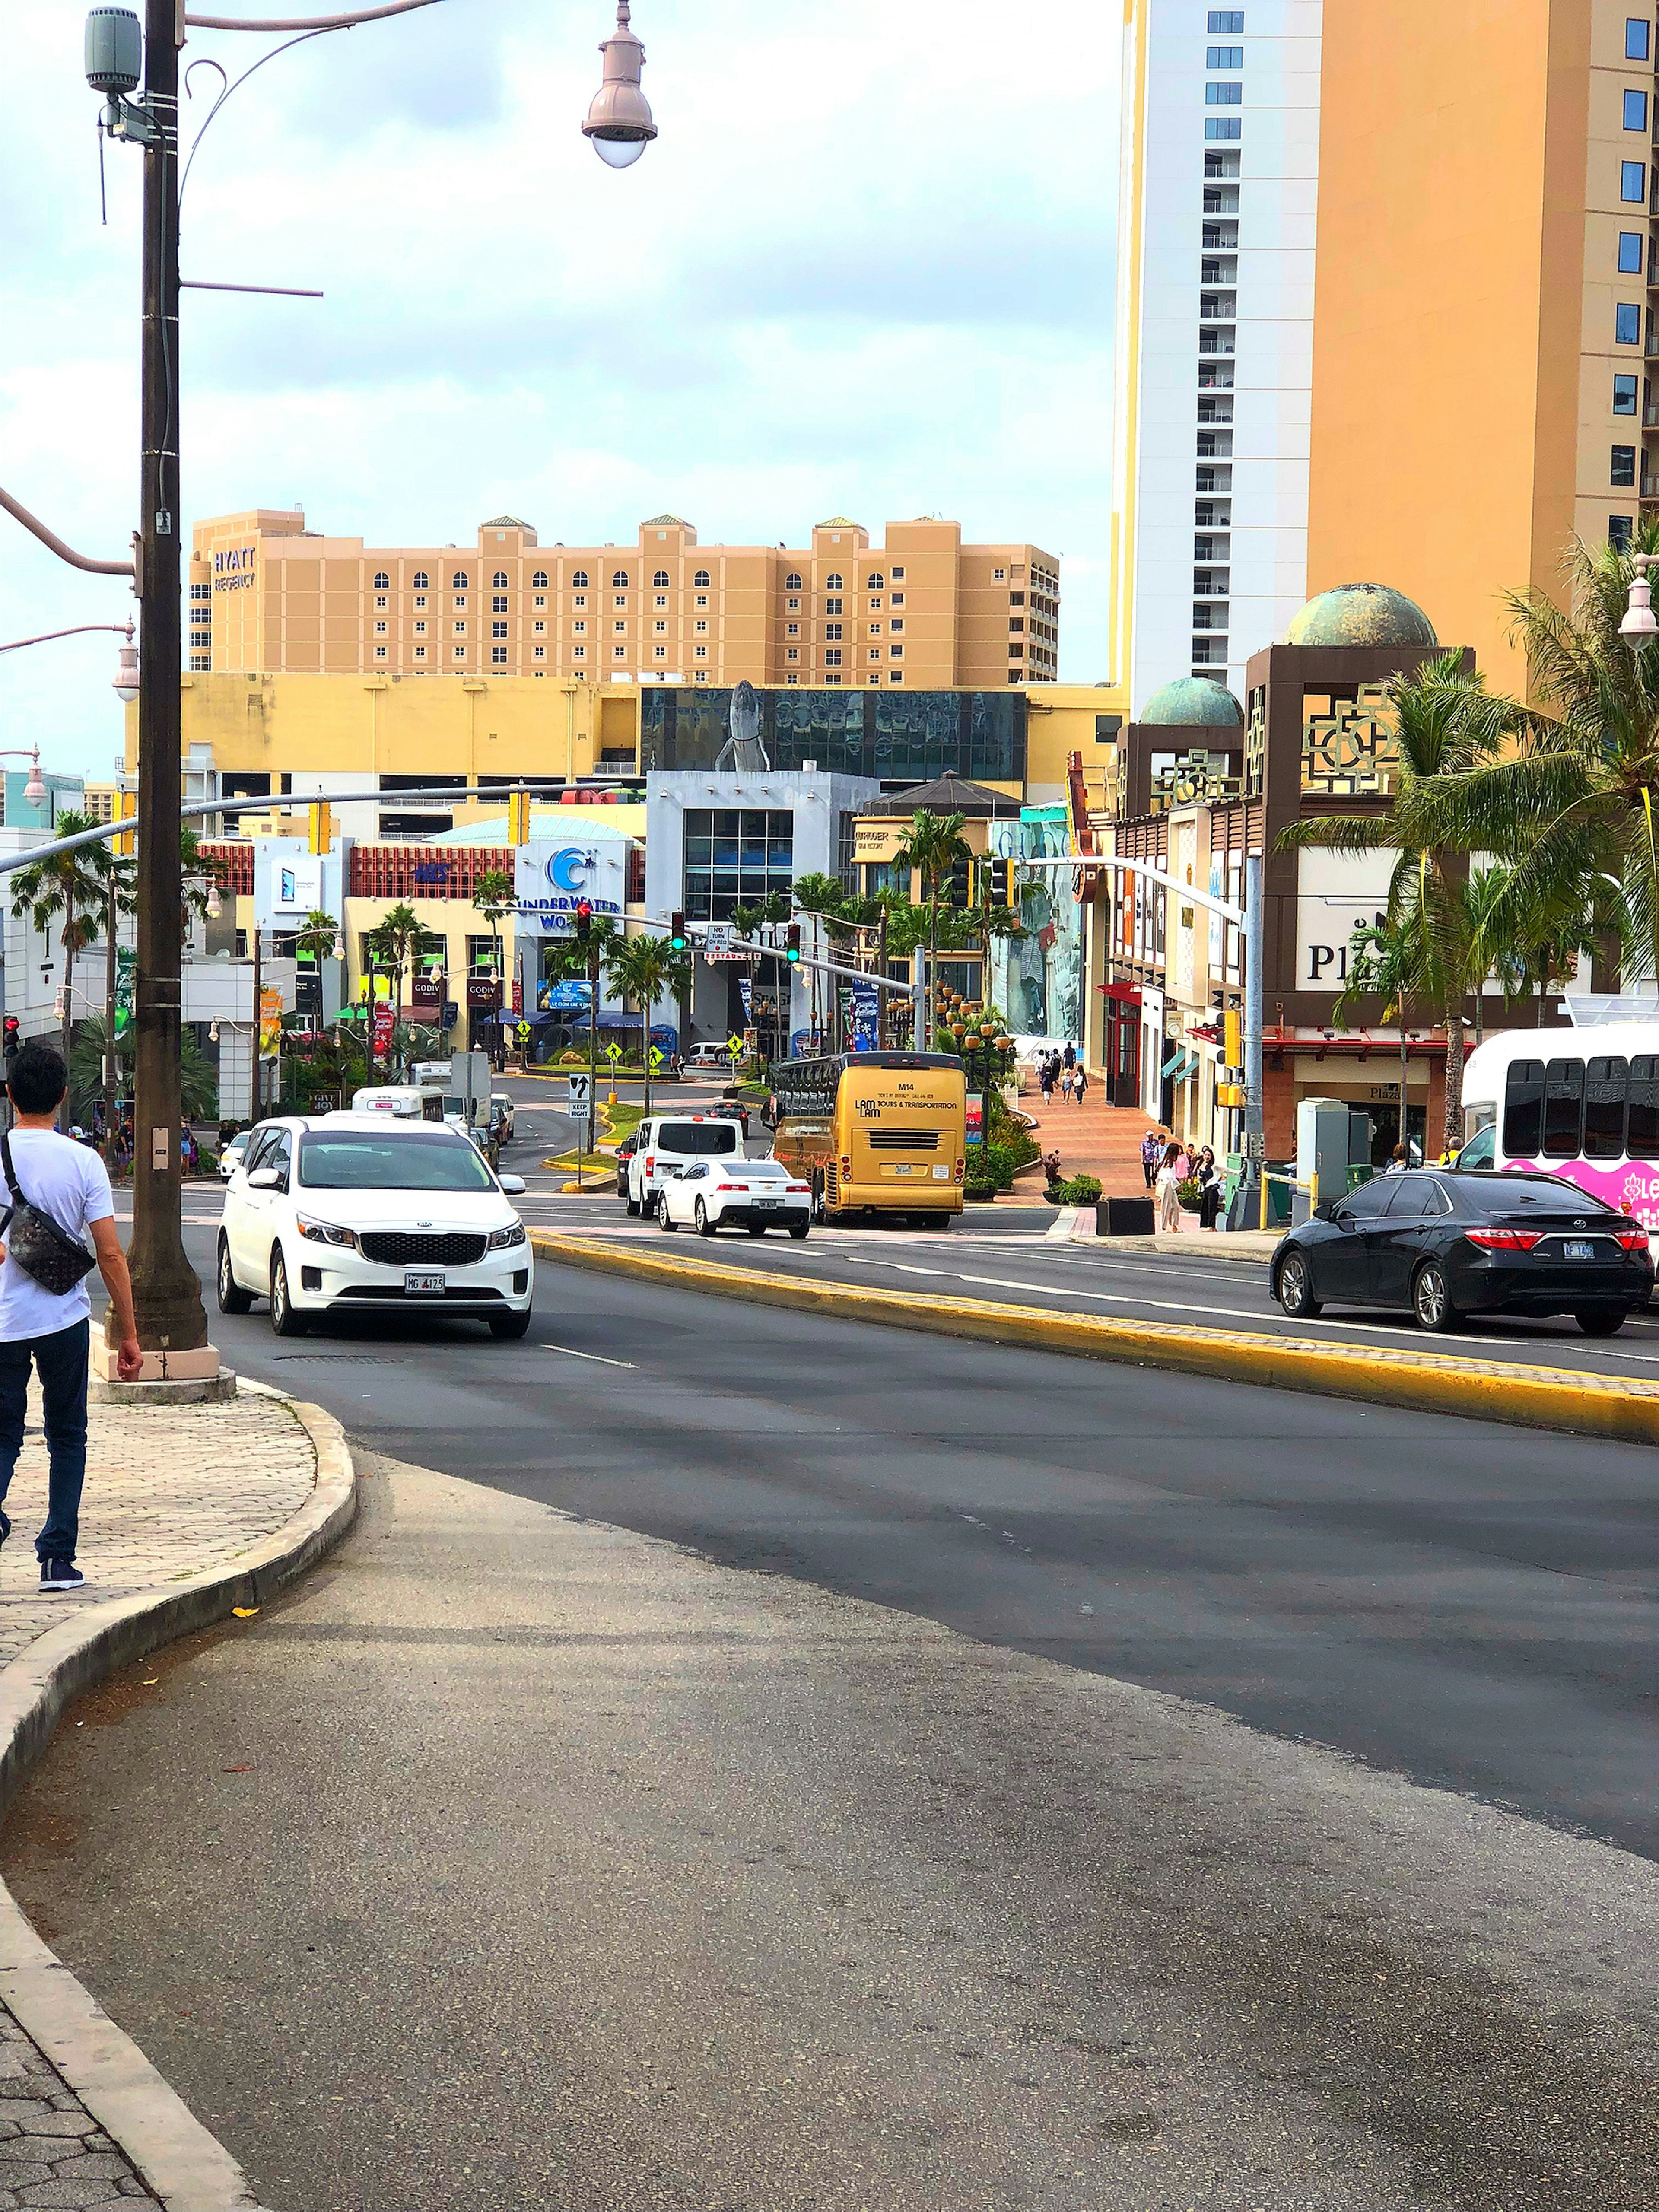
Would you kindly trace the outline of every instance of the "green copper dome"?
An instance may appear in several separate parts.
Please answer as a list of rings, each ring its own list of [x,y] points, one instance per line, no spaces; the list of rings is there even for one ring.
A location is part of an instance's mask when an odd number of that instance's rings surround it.
[[[1400,646],[1434,647],[1437,641],[1431,622],[1420,607],[1400,592],[1376,583],[1356,583],[1332,588],[1311,599],[1291,621],[1282,641],[1290,646],[1376,648]]]
[[[1221,684],[1197,678],[1179,678],[1164,684],[1145,703],[1137,720],[1142,725],[1212,728],[1243,726],[1244,714],[1237,698]]]

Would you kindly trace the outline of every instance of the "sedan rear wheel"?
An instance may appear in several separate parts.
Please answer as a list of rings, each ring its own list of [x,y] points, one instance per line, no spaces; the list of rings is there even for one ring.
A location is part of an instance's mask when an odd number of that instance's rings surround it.
[[[1627,1317],[1626,1311],[1620,1310],[1580,1310],[1573,1316],[1581,1331],[1588,1336],[1598,1338],[1612,1336],[1621,1330]]]
[[[1291,1252],[1281,1263],[1278,1284],[1279,1301],[1286,1315],[1294,1319],[1316,1318],[1322,1310],[1322,1304],[1313,1296],[1310,1272],[1305,1259],[1300,1253]]]
[[[1437,1262],[1429,1261],[1419,1268],[1413,1285],[1413,1306],[1419,1326],[1429,1332],[1442,1332],[1454,1326],[1457,1319],[1444,1271]]]

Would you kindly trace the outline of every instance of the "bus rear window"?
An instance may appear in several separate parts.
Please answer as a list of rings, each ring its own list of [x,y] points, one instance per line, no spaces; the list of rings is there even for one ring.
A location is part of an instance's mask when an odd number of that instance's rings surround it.
[[[1624,1156],[1626,1142],[1626,1110],[1628,1066],[1623,1055],[1591,1058],[1588,1064],[1584,1104],[1583,1149],[1586,1158],[1619,1158]]]
[[[1631,1059],[1626,1134],[1627,1154],[1633,1158],[1659,1159],[1659,1057],[1638,1055]]]
[[[719,1155],[736,1152],[738,1149],[738,1130],[735,1121],[717,1119],[702,1122],[664,1123],[659,1128],[655,1144],[667,1153],[687,1156]]]

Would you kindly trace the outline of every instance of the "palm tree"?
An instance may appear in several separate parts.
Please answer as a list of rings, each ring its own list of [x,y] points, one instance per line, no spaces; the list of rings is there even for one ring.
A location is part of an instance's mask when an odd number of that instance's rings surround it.
[[[813,871],[795,880],[791,891],[794,910],[825,925],[829,917],[842,913],[848,896],[840,878]],[[820,1028],[819,969],[809,969],[811,1026],[816,1036]],[[823,940],[828,943],[828,927],[823,928]]]
[[[1440,844],[1495,854],[1509,864],[1499,905],[1523,934],[1530,916],[1560,908],[1565,895],[1593,895],[1600,921],[1611,921],[1620,933],[1625,963],[1659,975],[1659,654],[1650,641],[1632,648],[1620,635],[1637,551],[1659,551],[1659,517],[1640,522],[1630,546],[1594,548],[1575,539],[1565,563],[1569,612],[1540,592],[1509,594],[1515,636],[1526,650],[1532,691],[1545,710],[1525,714],[1517,744],[1505,756],[1443,775],[1422,794],[1425,826]]]
[[[672,994],[678,994],[689,981],[690,963],[686,955],[674,953],[665,936],[618,937],[606,945],[606,977],[613,992],[638,1006],[641,1012],[644,1080],[643,1115],[648,1117],[652,1110],[650,1017],[656,1004]]]
[[[481,872],[476,882],[471,905],[489,923],[493,942],[495,979],[504,992],[505,981],[500,922],[516,908],[515,887],[513,876],[505,870],[490,870]]]
[[[1347,1016],[1354,1001],[1371,998],[1382,999],[1383,1021],[1397,1021],[1400,1039],[1399,1141],[1407,1145],[1407,998],[1418,988],[1424,974],[1422,939],[1410,921],[1385,921],[1358,927],[1350,939],[1346,979],[1333,1006],[1333,1018],[1339,1027],[1347,1027]]]
[[[339,939],[338,926],[326,910],[316,909],[307,914],[295,937],[295,950],[319,963],[337,956]]]
[[[374,957],[384,964],[392,979],[392,1003],[397,1025],[402,1025],[402,981],[404,971],[418,950],[423,933],[414,910],[407,902],[400,902],[390,907],[370,937]],[[370,1019],[374,1011],[371,987]]]
[[[923,808],[915,812],[907,840],[894,856],[894,866],[919,873],[929,919],[927,983],[927,1015],[922,1035],[932,1038],[937,1020],[937,963],[941,889],[957,867],[972,859],[970,848],[961,834],[965,818],[959,811],[941,817]]]
[[[109,899],[108,885],[116,859],[101,842],[86,847],[53,854],[15,872],[12,879],[11,915],[27,917],[40,935],[50,937],[54,921],[62,922],[58,935],[64,954],[61,1049],[66,1072],[70,1062],[72,1031],[74,966],[76,955],[97,936],[98,923]],[[93,816],[73,811],[59,815],[54,827],[58,836],[66,837],[98,826]],[[71,1125],[67,1093],[59,1115],[64,1131]]]
[[[1413,935],[1418,944],[1413,989],[1438,1007],[1446,1031],[1444,1141],[1448,1148],[1461,1141],[1464,1006],[1471,986],[1468,912],[1463,887],[1468,847],[1444,832],[1440,795],[1448,784],[1479,773],[1494,763],[1522,718],[1514,702],[1487,692],[1483,678],[1463,672],[1461,654],[1454,651],[1425,661],[1417,671],[1389,678],[1385,696],[1398,732],[1399,772],[1389,811],[1382,816],[1310,817],[1288,825],[1278,840],[1281,849],[1315,846],[1350,853],[1394,848],[1399,854],[1388,894],[1389,925]]]
[[[77,1024],[68,1067],[71,1100],[79,1116],[103,1086],[105,1061],[118,1069],[118,1091],[123,1073],[130,1082],[136,1039],[132,1026],[116,1035],[112,1051],[107,1047],[105,1018],[94,1013]],[[187,1027],[180,1039],[181,1108],[186,1120],[211,1120],[217,1117],[218,1088],[214,1069]]]

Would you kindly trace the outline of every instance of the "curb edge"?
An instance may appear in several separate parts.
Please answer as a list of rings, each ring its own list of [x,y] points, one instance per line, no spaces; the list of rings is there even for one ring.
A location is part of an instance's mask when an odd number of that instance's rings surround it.
[[[358,1509],[356,1472],[343,1428],[319,1406],[289,1400],[292,1411],[311,1439],[317,1462],[315,1489],[301,1510],[228,1566],[212,1569],[172,1589],[109,1601],[54,1626],[0,1672],[0,1811],[9,1805],[49,1743],[66,1705],[122,1666],[178,1638],[222,1620],[240,1603],[258,1605],[319,1559],[349,1528]],[[34,1930],[9,1891],[0,1882],[0,1998],[169,2212],[246,2212],[256,2203],[244,2171]]]

